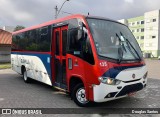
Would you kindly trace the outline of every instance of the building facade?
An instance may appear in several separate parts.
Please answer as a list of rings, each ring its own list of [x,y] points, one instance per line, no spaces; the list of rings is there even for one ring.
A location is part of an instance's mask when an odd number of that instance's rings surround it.
[[[0,30],[0,63],[10,62],[10,57],[11,49],[12,35],[10,32],[5,31],[1,29]]]
[[[119,22],[123,23],[128,26],[134,35],[138,42],[144,54],[146,53],[150,53],[151,55],[151,57],[159,57],[160,55],[160,10],[154,10],[156,11],[152,11],[144,13],[144,15],[142,16],[126,19],[119,20]]]
[[[13,26],[2,26],[4,27],[0,27],[0,29],[4,30],[11,33],[14,31],[15,27]]]

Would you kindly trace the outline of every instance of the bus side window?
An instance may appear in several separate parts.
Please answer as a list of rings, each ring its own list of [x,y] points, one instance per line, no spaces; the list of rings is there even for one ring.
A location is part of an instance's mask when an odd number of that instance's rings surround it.
[[[60,38],[59,40],[60,36],[60,35],[58,31],[57,31],[55,35],[56,39],[56,55],[59,55],[59,51],[60,43]]]
[[[75,54],[73,55],[81,56],[82,47],[81,38],[78,37],[78,29],[76,28],[69,30],[69,37],[68,41],[69,49],[68,49],[70,53]]]
[[[94,59],[93,54],[90,43],[89,38],[87,32],[85,35],[85,39],[79,35],[82,35],[79,33],[79,29],[78,28],[74,28],[74,29],[69,30],[69,36],[68,40],[69,52],[70,53],[81,58],[89,63],[93,65],[94,63]]]
[[[62,31],[62,39],[63,47],[62,48],[63,52],[63,56],[66,56],[66,52],[67,40],[67,29],[66,29]]]
[[[40,36],[38,40],[38,51],[41,51],[46,52],[50,51],[50,47],[51,37],[50,33],[51,27],[49,26],[45,26],[47,27],[43,27],[39,30],[39,34]]]
[[[88,36],[87,37],[84,41],[83,46],[83,59],[89,63],[93,65],[95,64],[92,50]]]

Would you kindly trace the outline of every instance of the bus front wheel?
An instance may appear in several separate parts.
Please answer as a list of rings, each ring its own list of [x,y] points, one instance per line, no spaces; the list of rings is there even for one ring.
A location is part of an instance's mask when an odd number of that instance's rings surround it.
[[[23,78],[24,82],[29,83],[30,81],[30,79],[28,78],[26,69],[24,67],[23,72]]]
[[[81,84],[77,84],[74,88],[72,92],[72,97],[74,101],[77,105],[81,107],[85,107],[90,105],[90,101],[87,100],[86,97],[85,89],[82,83]]]

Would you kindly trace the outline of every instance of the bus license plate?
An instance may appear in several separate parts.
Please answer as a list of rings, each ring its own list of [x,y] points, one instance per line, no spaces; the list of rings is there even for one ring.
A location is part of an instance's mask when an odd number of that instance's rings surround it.
[[[132,96],[136,94],[136,92],[132,92],[128,94],[128,96]]]

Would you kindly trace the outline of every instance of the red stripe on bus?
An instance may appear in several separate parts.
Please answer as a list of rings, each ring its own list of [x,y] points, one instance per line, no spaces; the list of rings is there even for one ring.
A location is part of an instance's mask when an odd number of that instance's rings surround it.
[[[29,53],[42,54],[51,54],[51,52],[42,52],[30,51],[10,51],[13,52],[25,53]]]

